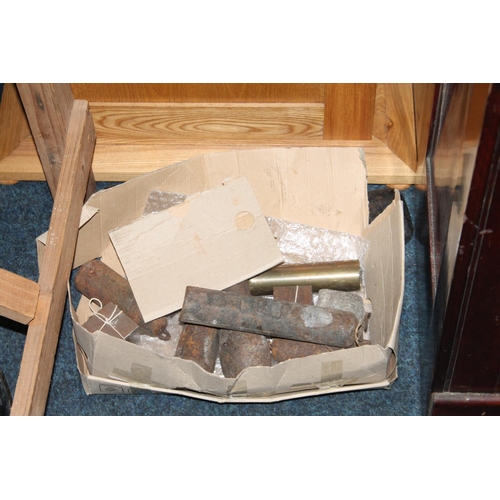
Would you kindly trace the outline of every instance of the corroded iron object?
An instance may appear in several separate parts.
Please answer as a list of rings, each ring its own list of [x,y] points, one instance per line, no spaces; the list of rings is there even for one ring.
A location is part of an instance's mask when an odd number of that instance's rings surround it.
[[[251,295],[272,295],[274,287],[283,286],[312,286],[314,293],[321,289],[332,289],[348,291],[359,290],[361,285],[361,270],[359,260],[327,262],[305,264],[289,264],[277,266],[249,280]]]
[[[77,290],[88,298],[97,298],[104,304],[111,302],[114,304],[139,326],[139,333],[159,338],[163,340],[170,340],[171,337],[168,331],[168,319],[164,317],[159,318],[145,324],[142,315],[134,297],[132,290],[128,281],[105,264],[96,259],[82,265],[75,276],[75,286]]]
[[[276,338],[272,340],[271,352],[272,358],[274,362],[279,363],[291,359],[301,358],[342,349],[337,347],[331,347],[323,345],[306,342],[302,342],[285,339]]]
[[[176,351],[175,356],[183,359],[190,360],[195,362],[211,374],[214,370],[219,348],[219,333],[217,329],[196,325],[187,324],[183,328]]]
[[[272,362],[270,348],[270,343],[267,337],[260,335],[240,331],[220,330],[219,335],[219,354],[222,371],[225,377],[234,378],[238,376],[240,372],[246,368],[253,366],[271,366]],[[226,291],[243,295],[250,296],[249,281],[245,281],[226,289]]]
[[[197,324],[230,330],[244,331],[274,337],[285,338],[339,347],[349,347],[354,344],[358,322],[355,316],[351,313],[313,306],[305,306],[284,301],[277,301],[263,297],[245,296],[237,294],[195,287],[186,287],[185,299],[179,318],[180,322]]]
[[[363,328],[366,332],[368,325],[368,323],[372,313],[371,301],[351,292],[346,292],[327,289],[323,289],[318,292],[317,306],[343,310],[352,312],[357,318],[359,322],[363,324]]]
[[[271,366],[272,361],[271,356],[269,341],[265,336],[247,332],[227,330],[220,330],[220,347],[219,354],[222,371],[225,377],[234,378],[238,376],[240,372],[246,368],[254,366]]]
[[[279,338],[273,338],[271,346],[271,351],[272,359],[277,363],[290,359],[297,358],[301,358],[330,351],[337,348],[330,348],[324,345]],[[273,294],[274,300],[280,300],[297,303],[304,305],[313,305],[313,294],[311,286],[285,286],[283,287],[275,287]]]

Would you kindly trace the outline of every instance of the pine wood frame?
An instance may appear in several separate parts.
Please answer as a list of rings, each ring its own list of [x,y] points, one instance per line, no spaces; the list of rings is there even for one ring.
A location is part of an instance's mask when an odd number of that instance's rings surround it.
[[[66,86],[58,87],[51,84],[20,84],[19,88],[28,117],[31,129],[44,131],[37,140],[38,153],[46,171],[46,177],[55,199],[49,227],[46,253],[40,269],[39,279],[37,283],[0,269],[0,278],[3,286],[0,291],[0,314],[29,325],[11,410],[13,416],[44,415],[67,293],[67,284],[72,267],[82,206],[89,187],[92,187],[91,163],[95,144],[95,129],[87,100],[75,100]]]

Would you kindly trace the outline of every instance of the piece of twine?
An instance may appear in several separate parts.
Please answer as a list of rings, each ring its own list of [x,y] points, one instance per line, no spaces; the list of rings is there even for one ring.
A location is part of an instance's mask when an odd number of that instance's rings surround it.
[[[115,304],[114,309],[109,318],[108,318],[103,314],[98,311],[103,309],[102,303],[99,299],[95,298],[90,298],[89,306],[93,314],[103,322],[101,329],[101,331],[103,326],[107,325],[115,331],[119,336],[124,337],[115,327],[111,322],[115,320],[122,313]],[[94,301],[98,306],[100,310],[94,310],[93,305]]]

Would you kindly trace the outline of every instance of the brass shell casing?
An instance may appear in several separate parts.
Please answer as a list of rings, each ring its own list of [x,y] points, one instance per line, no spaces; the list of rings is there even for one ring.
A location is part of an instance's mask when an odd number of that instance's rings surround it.
[[[330,289],[346,291],[352,291],[359,290],[361,286],[361,269],[359,260],[326,262],[307,264],[294,264],[280,265],[249,280],[250,289],[251,295],[272,295],[274,287],[283,286],[312,286],[314,292],[324,289]]]

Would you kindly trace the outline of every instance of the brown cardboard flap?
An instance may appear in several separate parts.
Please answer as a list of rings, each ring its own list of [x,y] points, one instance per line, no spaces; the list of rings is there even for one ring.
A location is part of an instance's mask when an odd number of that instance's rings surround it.
[[[101,256],[103,250],[110,242],[108,233],[141,217],[151,191],[158,190],[175,192],[190,195],[219,186],[229,178],[245,177],[250,183],[264,215],[338,231],[346,231],[359,236],[368,225],[368,202],[366,186],[366,169],[362,159],[362,150],[355,148],[330,148],[311,147],[307,148],[276,148],[211,154],[193,158],[132,179],[117,186],[96,192],[86,203],[86,210],[93,211],[94,215],[81,229],[74,266],[78,267],[87,261]],[[39,250],[41,255],[43,251],[41,242]]]
[[[169,191],[189,195],[219,186],[228,178],[245,177],[250,183],[264,215],[339,231],[346,231],[360,236],[368,224],[368,201],[366,187],[366,169],[361,158],[362,152],[357,148],[312,148],[275,148],[212,154],[193,158],[135,178],[119,185],[96,193],[88,200],[87,206],[95,208],[98,212],[87,224],[88,238],[80,238],[77,246],[80,257],[73,265],[77,267],[87,261],[101,256],[103,248],[110,243],[108,233],[141,217],[151,190]]]
[[[379,383],[386,379],[386,369],[389,358],[393,355],[392,349],[384,349],[379,346],[367,346],[322,354],[299,359],[292,359],[271,367],[254,367],[246,369],[235,379],[230,379],[206,372],[195,363],[178,358],[163,358],[139,346],[116,339],[100,332],[91,334],[95,341],[93,361],[90,373],[95,376],[127,383],[138,383],[148,387],[191,391],[203,393],[208,397],[258,397],[292,393],[302,390],[320,390],[325,387],[342,387],[346,385]]]
[[[395,200],[373,223],[365,232],[363,236],[369,241],[369,248],[365,260],[365,266],[364,270],[367,296],[371,301],[373,310],[370,322],[370,333],[372,342],[392,348],[397,354],[397,339],[404,292],[404,268],[405,262],[404,247],[403,202]]]
[[[124,269],[145,323],[178,310],[182,307],[186,287],[191,285],[221,290],[259,274],[281,263],[283,258],[271,231],[246,178],[239,178],[213,189],[205,191],[169,209],[144,217],[109,233]]]
[[[154,392],[179,395],[219,403],[256,403],[277,402],[304,397],[309,397],[351,391],[370,389],[386,389],[392,384],[386,380],[379,382],[374,382],[368,386],[365,384],[357,384],[340,387],[327,387],[306,389],[298,387],[295,392],[284,394],[280,394],[256,396],[249,396],[245,394],[240,397],[235,395],[229,398],[226,396],[215,396],[185,389],[167,389],[159,387],[153,387],[135,382],[126,382],[90,375],[81,374],[82,381],[86,394],[134,394],[144,392]]]

